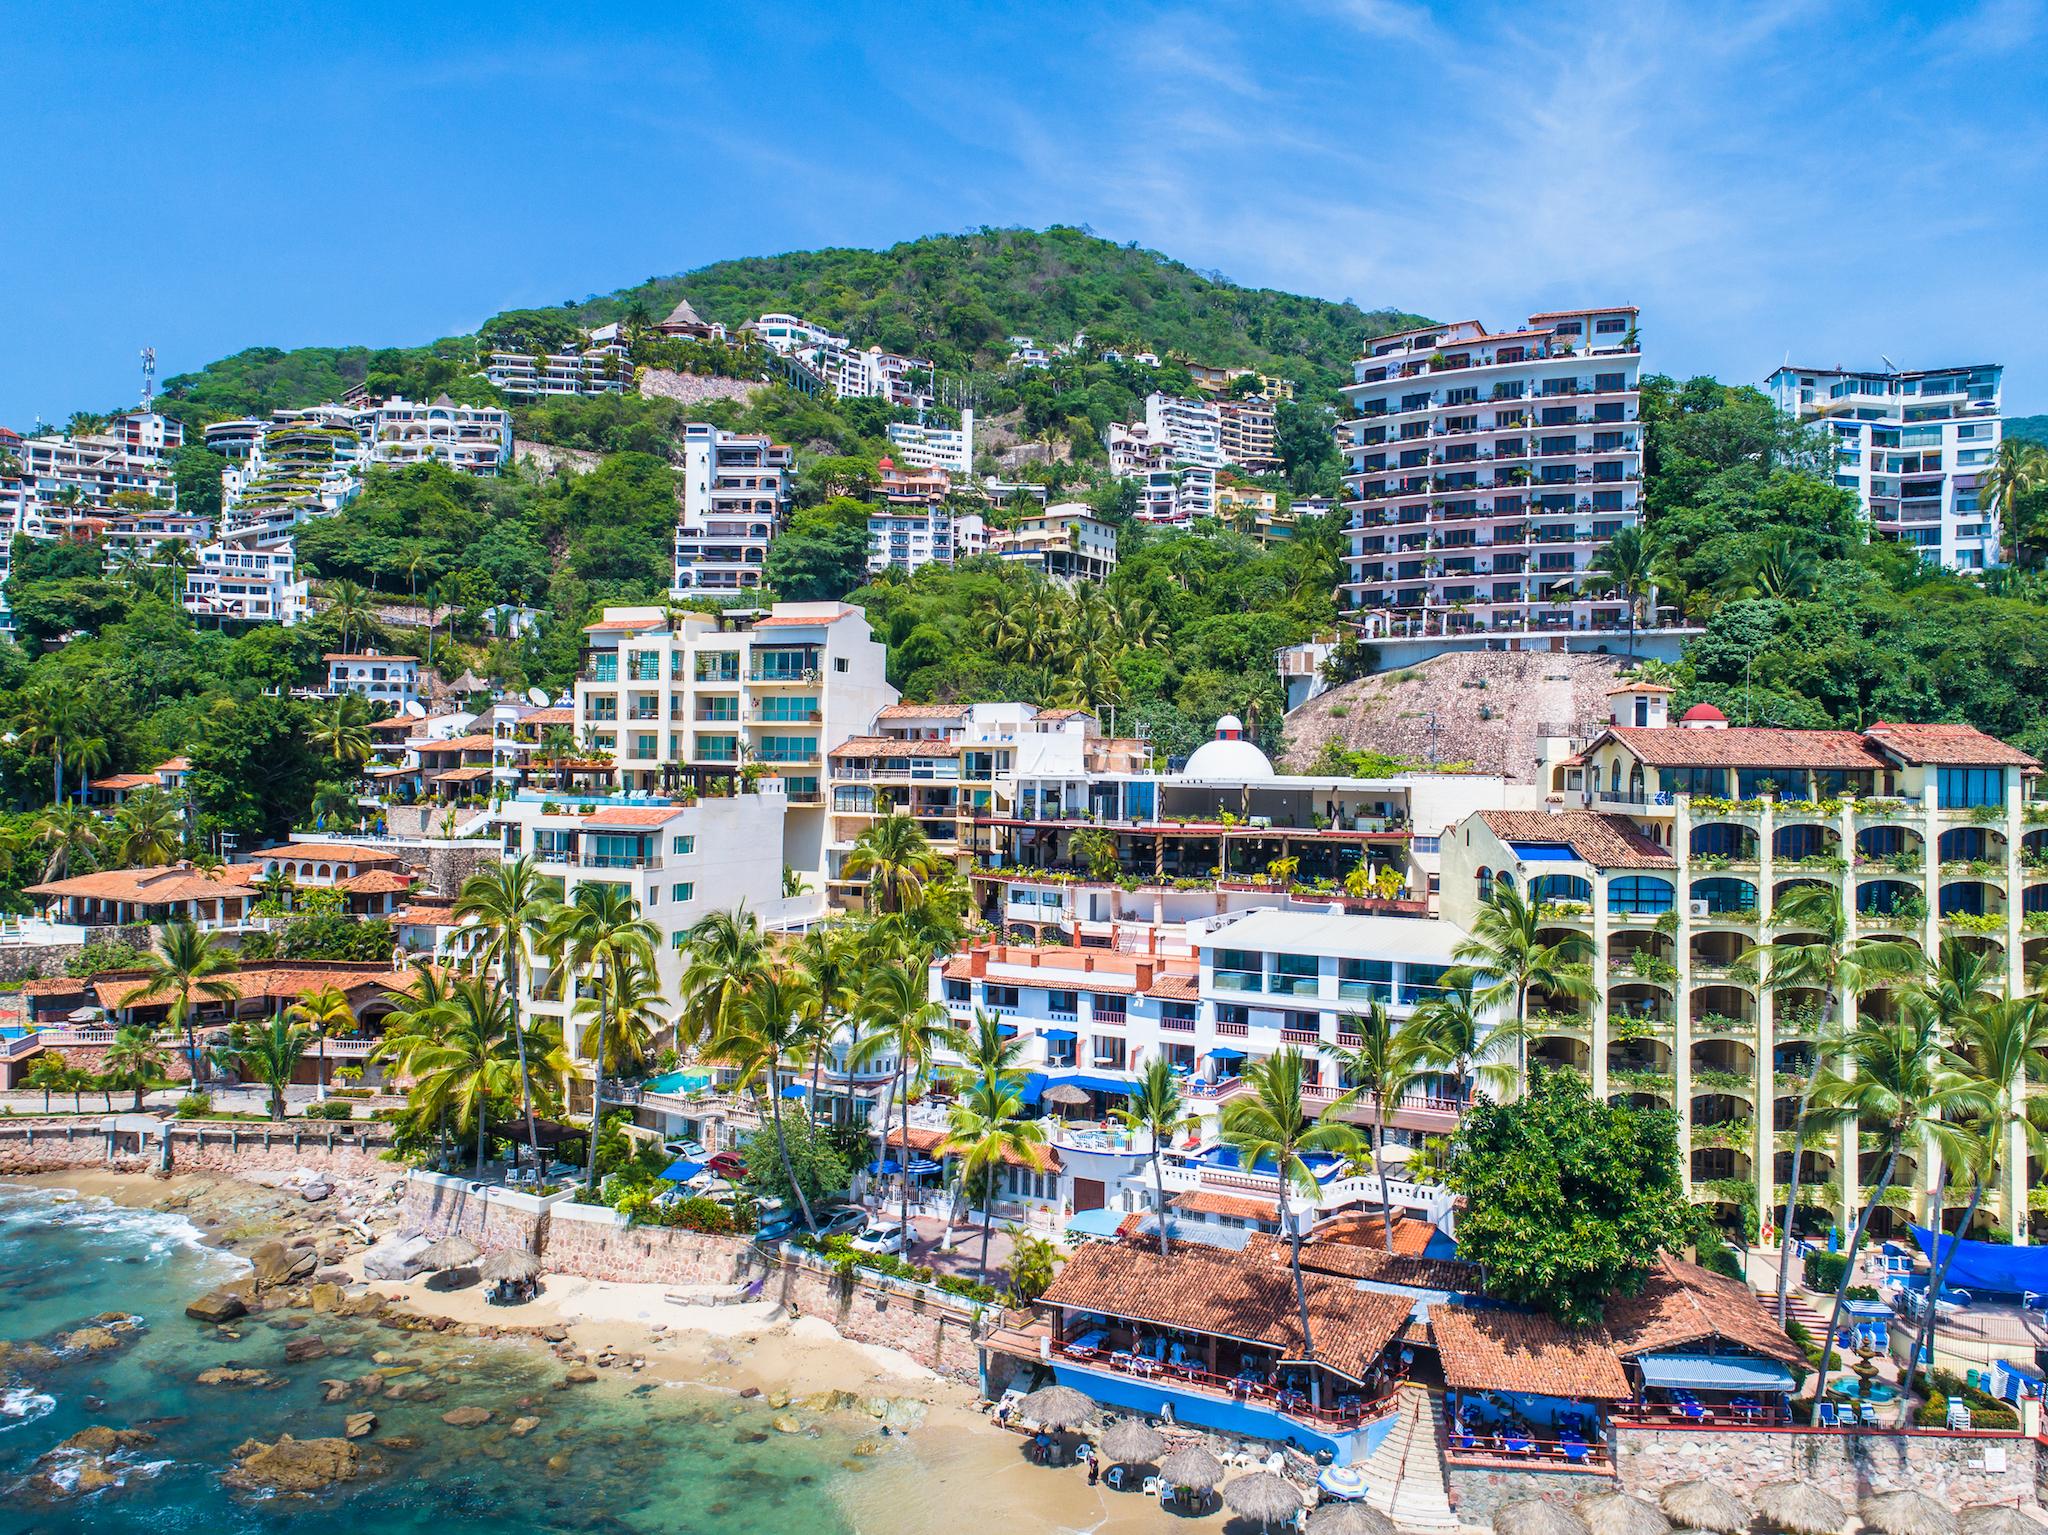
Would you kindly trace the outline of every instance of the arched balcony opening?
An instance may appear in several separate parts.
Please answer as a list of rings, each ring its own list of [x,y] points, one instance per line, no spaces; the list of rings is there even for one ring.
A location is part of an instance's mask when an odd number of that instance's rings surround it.
[[[1778,826],[1774,831],[1772,842],[1774,862],[1796,864],[1809,861],[1824,862],[1841,859],[1841,845],[1839,832],[1824,823],[1802,821]]]
[[[1745,1094],[1753,1091],[1756,1057],[1755,1047],[1735,1040],[1713,1039],[1695,1042],[1691,1049],[1691,1064],[1696,1086],[1709,1074],[1722,1079],[1731,1085],[1738,1084]]]
[[[2004,889],[1983,880],[1966,878],[1946,881],[1940,886],[1938,911],[1943,918],[1960,917],[2002,917],[2008,907]]]
[[[1709,1147],[1694,1150],[1691,1154],[1691,1170],[1696,1192],[1712,1197],[1711,1191],[1703,1190],[1697,1186],[1747,1179],[1752,1176],[1753,1158],[1745,1153],[1731,1148]]]
[[[2037,827],[2022,833],[2021,862],[2048,866],[2048,827]]]
[[[1531,1069],[1568,1069],[1590,1075],[1591,1049],[1585,1042],[1564,1036],[1551,1035],[1532,1040],[1528,1047],[1528,1058]]]
[[[1694,1034],[1724,1034],[1753,1037],[1757,1019],[1756,1003],[1747,989],[1725,984],[1713,984],[1694,988],[1689,999],[1689,1014]]]
[[[1795,876],[1777,880],[1772,889],[1772,908],[1775,913],[1791,893],[1806,887],[1814,887],[1824,889],[1832,888],[1829,882],[1809,876]]]
[[[1855,898],[1858,916],[1867,919],[1888,920],[1903,923],[1917,921],[1924,912],[1924,898],[1918,885],[1901,879],[1888,877],[1860,881]]]
[[[1690,966],[1696,981],[1705,977],[1722,975],[1737,969],[1755,970],[1755,962],[1744,962],[1754,944],[1748,936],[1723,930],[1698,932],[1691,936]]]
[[[2036,882],[2024,886],[2021,893],[2021,906],[2023,917],[2030,918],[2048,915],[2048,878],[2042,878]]]
[[[1569,905],[1590,909],[1592,901],[1592,886],[1590,881],[1581,876],[1563,873],[1546,873],[1533,877],[1529,882],[1528,893],[1531,899],[1546,905]]]
[[[1608,999],[1609,1029],[1611,1035],[1623,1038],[1636,1036],[1663,1029],[1671,1023],[1673,1016],[1670,988],[1652,982],[1630,979],[1621,981],[1611,981]]]
[[[1688,838],[1690,858],[1696,868],[1702,860],[1726,863],[1752,863],[1758,860],[1759,838],[1754,828],[1737,823],[1721,821],[1710,821],[1693,826]]]
[[[2006,860],[2006,839],[2002,833],[1987,827],[1968,825],[1949,828],[1941,833],[1937,845],[1939,862],[1943,865],[1979,863],[1994,864],[2002,867]]]
[[[1651,929],[1628,929],[1613,934],[1609,940],[1608,970],[1610,982],[1638,981],[1660,985],[1668,989],[1675,988],[1679,973],[1674,959],[1675,943],[1671,937]]]
[[[1695,916],[1755,916],[1758,904],[1758,892],[1754,882],[1730,875],[1693,879],[1689,893]]]
[[[1643,1038],[1624,1041],[1610,1040],[1608,1048],[1608,1069],[1610,1077],[1620,1074],[1658,1078],[1667,1083],[1673,1081],[1674,1052],[1667,1043],[1656,1039]]]
[[[1885,869],[1906,872],[1920,872],[1924,867],[1925,847],[1924,838],[1911,828],[1897,825],[1872,825],[1859,830],[1855,840],[1856,861],[1859,867]]]
[[[1630,875],[1613,878],[1608,884],[1608,909],[1610,914],[1624,916],[1657,916],[1673,909],[1676,897],[1675,888],[1671,880],[1653,875]]]

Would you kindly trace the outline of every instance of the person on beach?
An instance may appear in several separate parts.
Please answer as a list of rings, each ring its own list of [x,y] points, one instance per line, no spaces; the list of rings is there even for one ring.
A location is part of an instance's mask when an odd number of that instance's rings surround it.
[[[1096,1453],[1091,1445],[1087,1455],[1088,1485],[1092,1487],[1097,1485],[1099,1480],[1099,1461]]]

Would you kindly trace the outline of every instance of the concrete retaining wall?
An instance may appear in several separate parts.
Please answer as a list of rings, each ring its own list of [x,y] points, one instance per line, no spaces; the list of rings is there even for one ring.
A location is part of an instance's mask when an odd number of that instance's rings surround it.
[[[845,1281],[823,1261],[763,1251],[748,1240],[660,1227],[630,1226],[616,1211],[574,1204],[565,1194],[538,1198],[497,1189],[473,1193],[461,1180],[417,1171],[408,1178],[401,1229],[437,1236],[460,1231],[486,1252],[516,1248],[538,1251],[547,1270],[613,1281],[689,1285],[762,1283],[761,1297],[794,1312],[823,1317],[850,1339],[895,1348],[938,1372],[967,1380],[977,1377],[977,1310],[922,1286],[900,1284],[875,1276]]]
[[[169,1138],[168,1172],[228,1175],[307,1168],[343,1175],[393,1171],[380,1155],[390,1144],[388,1133],[345,1129],[337,1125],[207,1125],[168,1121],[150,1130],[132,1128],[134,1116],[123,1116],[130,1125],[109,1130],[102,1121],[15,1120],[0,1122],[0,1176],[88,1169],[136,1173],[165,1171],[164,1136]]]

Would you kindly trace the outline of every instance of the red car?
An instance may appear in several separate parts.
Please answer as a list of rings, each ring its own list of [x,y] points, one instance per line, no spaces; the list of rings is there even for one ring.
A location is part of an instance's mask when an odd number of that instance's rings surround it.
[[[746,1165],[742,1157],[736,1152],[728,1150],[713,1154],[706,1163],[709,1170],[720,1177],[732,1181],[743,1179],[746,1173]]]

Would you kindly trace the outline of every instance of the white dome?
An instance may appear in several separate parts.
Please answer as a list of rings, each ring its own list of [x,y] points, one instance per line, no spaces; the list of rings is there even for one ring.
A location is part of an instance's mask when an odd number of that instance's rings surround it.
[[[1269,757],[1252,742],[1242,738],[1242,722],[1235,715],[1226,715],[1217,721],[1215,737],[1192,753],[1179,777],[1214,782],[1268,781],[1276,776]]]

